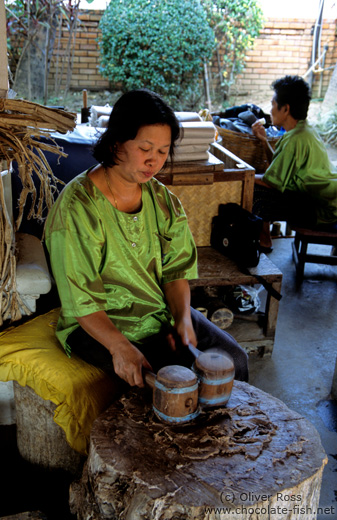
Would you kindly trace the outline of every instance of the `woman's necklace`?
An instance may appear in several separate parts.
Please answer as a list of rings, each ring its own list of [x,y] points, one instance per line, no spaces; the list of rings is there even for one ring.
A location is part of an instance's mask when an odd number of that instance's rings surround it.
[[[113,192],[110,184],[108,175],[107,170],[108,169],[104,168],[105,180],[106,178],[107,185],[112,196],[114,201],[115,208],[118,209],[118,206],[117,201]]]

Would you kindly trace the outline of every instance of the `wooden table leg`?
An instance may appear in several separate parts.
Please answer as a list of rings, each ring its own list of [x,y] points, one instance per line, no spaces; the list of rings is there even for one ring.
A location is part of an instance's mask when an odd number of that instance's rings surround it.
[[[268,291],[267,295],[266,306],[265,310],[266,314],[265,333],[266,337],[274,337],[275,335],[277,319],[278,316],[279,302],[276,298],[272,297]],[[281,291],[281,282],[273,282],[272,285],[273,289],[280,293]]]

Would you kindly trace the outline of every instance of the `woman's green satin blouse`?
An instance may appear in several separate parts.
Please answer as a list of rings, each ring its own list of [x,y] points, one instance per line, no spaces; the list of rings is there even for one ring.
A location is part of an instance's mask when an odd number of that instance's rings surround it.
[[[138,213],[130,214],[118,211],[107,199],[84,172],[72,180],[63,190],[50,211],[46,226],[46,244],[49,252],[52,269],[61,301],[61,312],[56,331],[57,337],[68,353],[67,337],[79,325],[75,317],[81,317],[101,310],[105,310],[117,328],[131,341],[138,342],[172,324],[172,317],[166,303],[162,288],[163,284],[179,279],[197,279],[197,263],[196,248],[188,225],[186,216],[179,199],[157,180],[153,179],[142,185],[142,208]]]

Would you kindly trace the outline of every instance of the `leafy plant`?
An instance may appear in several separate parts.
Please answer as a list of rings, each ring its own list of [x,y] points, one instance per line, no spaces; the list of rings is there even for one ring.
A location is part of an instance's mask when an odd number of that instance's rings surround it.
[[[207,12],[207,19],[209,24],[214,30],[216,37],[216,49],[220,84],[225,98],[229,95],[231,86],[234,82],[236,75],[243,72],[247,50],[251,48],[264,23],[262,10],[258,4],[257,0],[201,0]]]
[[[337,104],[334,109],[328,113],[320,120],[316,126],[318,132],[322,138],[325,143],[333,146],[337,146]]]
[[[177,110],[188,105],[195,105],[201,94],[200,75],[203,69],[203,63],[211,58],[215,40],[213,31],[207,22],[206,13],[199,0],[111,0],[101,20],[100,27],[102,34],[99,42],[101,59],[100,72],[111,81],[112,87],[125,91],[136,88],[146,87],[160,94]]]

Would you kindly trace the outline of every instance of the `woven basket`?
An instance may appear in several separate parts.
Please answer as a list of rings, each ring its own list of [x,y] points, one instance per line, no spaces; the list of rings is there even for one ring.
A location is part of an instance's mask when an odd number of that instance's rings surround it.
[[[221,143],[224,147],[254,168],[257,173],[264,173],[269,165],[265,148],[260,140],[256,137],[252,135],[237,132],[222,128],[216,125],[219,136],[223,139]],[[279,137],[270,138],[269,136],[268,141],[272,148],[274,149]]]
[[[169,190],[173,192],[180,200],[183,206],[187,216],[190,228],[197,247],[210,246],[210,241],[212,221],[213,216],[218,215],[218,207],[220,203],[234,202],[241,205],[242,189],[242,181],[231,181],[229,182],[215,182],[210,185],[194,185],[182,186],[172,185],[168,186]]]

